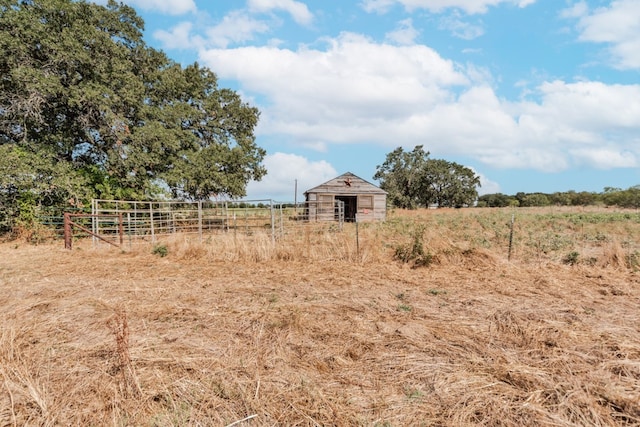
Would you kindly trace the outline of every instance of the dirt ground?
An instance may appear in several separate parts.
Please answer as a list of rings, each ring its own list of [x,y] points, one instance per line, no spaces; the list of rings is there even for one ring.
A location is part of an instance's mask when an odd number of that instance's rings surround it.
[[[633,269],[512,260],[483,251],[467,251],[457,261],[416,268],[392,260],[363,262],[328,260],[221,261],[202,251],[171,251],[163,258],[147,247],[127,251],[86,245],[68,252],[59,242],[37,246],[12,242],[0,244],[0,426],[44,425],[239,426],[523,426],[640,425],[640,275]]]

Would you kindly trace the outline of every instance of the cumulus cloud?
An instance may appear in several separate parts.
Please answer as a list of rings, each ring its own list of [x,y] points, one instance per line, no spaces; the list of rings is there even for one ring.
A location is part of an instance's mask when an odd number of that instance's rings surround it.
[[[282,10],[290,14],[294,21],[300,24],[307,25],[312,22],[313,16],[305,4],[291,0],[248,0],[245,8],[232,10],[227,13],[221,20],[214,25],[203,25],[204,19],[200,19],[197,24],[182,22],[168,30],[158,30],[154,33],[154,37],[161,42],[165,49],[189,49],[198,50],[211,47],[220,48],[226,48],[232,45],[241,45],[254,41],[258,35],[265,34],[282,25],[282,21],[270,12]],[[151,3],[153,0],[127,0],[132,3]],[[259,18],[260,14],[270,14],[269,20]],[[270,44],[276,45],[280,42],[275,38]]]
[[[482,25],[469,23],[461,19],[456,12],[453,16],[443,17],[440,21],[439,28],[451,32],[451,34],[458,38],[466,40],[471,40],[479,37],[483,35],[485,31]]]
[[[350,123],[357,129],[360,124],[351,122],[353,118],[365,114],[373,120],[384,120],[404,116],[427,105],[432,105],[445,99],[450,95],[445,88],[449,86],[464,85],[468,83],[466,76],[458,70],[453,62],[443,59],[433,50],[425,46],[394,46],[386,44],[377,44],[366,38],[352,33],[343,33],[340,37],[327,40],[327,50],[308,49],[303,47],[296,51],[271,47],[248,47],[233,49],[213,49],[201,52],[201,60],[223,77],[241,80],[247,89],[267,95],[270,99],[272,115],[289,115],[292,110],[297,112],[284,130],[291,130],[297,122],[306,126],[336,126],[340,128]]]
[[[154,38],[160,41],[165,49],[187,49],[198,50],[213,47],[226,48],[230,45],[242,44],[253,41],[258,34],[266,33],[270,31],[269,23],[256,19],[244,11],[236,10],[229,13],[217,24],[204,29],[195,29],[192,22],[182,22],[168,30],[158,30],[153,33]],[[205,35],[198,34],[197,30],[201,30]]]
[[[628,168],[637,167],[639,163],[638,153],[634,153],[626,150],[621,151],[617,146],[612,147],[584,149],[579,148],[571,151],[571,153],[575,158],[580,160],[582,164],[596,168],[605,170],[617,168]]]
[[[456,65],[425,45],[399,46],[376,43],[360,35],[347,33],[328,40],[325,50],[305,48],[291,50],[274,47],[249,47],[203,51],[200,59],[222,77],[239,81],[243,89],[263,98],[260,134],[277,135],[305,146],[349,143],[373,144],[394,148],[400,145],[408,147],[426,143],[432,153],[439,155],[464,155],[498,168],[523,168],[554,172],[578,165],[588,165],[604,168],[637,166],[640,158],[640,122],[640,85],[612,85],[587,81],[577,82],[549,81],[528,90],[531,95],[516,103],[498,97],[491,85],[479,77],[477,67]]]
[[[608,45],[608,50],[614,67],[622,69],[640,69],[640,18],[640,3],[636,0],[617,0],[611,2],[609,6],[590,10],[586,2],[581,2],[563,11],[561,15],[566,18],[574,18],[578,19],[577,27],[580,33],[579,40],[586,42],[601,43]]]
[[[419,34],[419,31],[414,28],[413,24],[411,19],[407,19],[399,22],[397,29],[386,34],[385,39],[393,43],[401,45],[409,45],[414,44],[416,38]]]
[[[206,30],[206,34],[211,46],[226,47],[231,43],[240,43],[253,40],[255,34],[268,32],[269,28],[268,24],[254,18],[243,11],[233,11],[223,18],[220,23]]]
[[[195,13],[197,10],[194,0],[122,0],[122,2],[134,7],[136,7],[148,11],[152,11],[169,15],[182,15],[188,13]],[[107,4],[107,0],[96,0],[95,3],[100,4]]]
[[[480,177],[480,182],[481,186],[478,189],[478,194],[480,195],[500,193],[501,191],[501,187],[497,182],[493,181],[483,174],[479,172],[472,168],[470,169],[474,171],[474,173]]]
[[[253,12],[269,12],[273,10],[282,10],[290,14],[294,21],[301,25],[309,25],[313,20],[313,15],[304,3],[292,0],[248,0],[248,7]]]
[[[564,18],[580,18],[585,16],[588,14],[589,8],[588,4],[584,1],[581,1],[574,4],[570,7],[565,9],[560,12],[560,16]]]
[[[269,173],[259,182],[252,181],[248,185],[247,191],[249,198],[261,197],[286,202],[297,200],[299,202],[303,200],[303,192],[335,177],[338,173],[327,161],[312,161],[302,156],[279,152],[265,156],[264,164]],[[298,192],[297,197],[295,193],[296,183]]]
[[[440,13],[449,9],[458,9],[463,11],[468,14],[482,14],[486,13],[489,7],[503,4],[512,4],[522,8],[532,4],[537,0],[364,0],[361,4],[364,10],[368,12],[385,13],[395,4],[401,5],[406,9],[410,11],[418,9],[424,9],[434,13]]]
[[[375,13],[382,14],[386,13],[396,4],[396,0],[365,0],[360,3],[360,6],[368,13]]]
[[[153,35],[155,39],[161,41],[165,49],[188,49],[204,47],[204,41],[199,37],[192,37],[191,32],[194,25],[190,22],[182,22],[175,26],[169,30],[161,30],[155,31]]]

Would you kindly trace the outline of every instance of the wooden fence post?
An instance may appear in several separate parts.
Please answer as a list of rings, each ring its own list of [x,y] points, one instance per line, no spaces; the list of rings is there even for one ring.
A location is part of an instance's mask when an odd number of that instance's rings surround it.
[[[120,245],[122,248],[124,241],[124,234],[123,217],[122,212],[118,213],[118,229]]]
[[[512,251],[513,240],[514,226],[515,218],[515,214],[512,214],[511,222],[510,227],[509,241],[508,252],[508,259],[510,262]]]
[[[65,249],[67,249],[71,250],[72,248],[72,235],[71,222],[70,213],[64,213],[64,233]]]

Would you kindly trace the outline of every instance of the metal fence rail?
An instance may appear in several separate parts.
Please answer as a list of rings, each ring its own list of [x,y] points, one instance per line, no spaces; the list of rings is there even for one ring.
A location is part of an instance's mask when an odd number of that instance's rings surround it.
[[[114,235],[122,228],[126,240],[130,243],[137,241],[148,241],[155,242],[163,236],[179,233],[196,235],[201,239],[208,234],[227,232],[240,232],[249,235],[257,232],[270,233],[273,240],[287,232],[306,223],[324,221],[336,224],[342,229],[344,218],[344,203],[340,201],[326,205],[319,202],[307,202],[299,204],[276,202],[271,200],[213,201],[119,201],[94,199],[91,205],[91,229],[96,244],[100,238],[94,236]],[[120,215],[122,219],[121,224],[113,220],[113,215]]]

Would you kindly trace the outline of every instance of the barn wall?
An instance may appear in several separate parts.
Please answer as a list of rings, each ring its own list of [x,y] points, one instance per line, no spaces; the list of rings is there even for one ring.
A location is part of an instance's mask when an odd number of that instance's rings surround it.
[[[305,193],[307,202],[310,202],[308,208],[309,220],[314,221],[331,221],[335,219],[333,213],[325,212],[323,208],[325,199],[328,203],[332,203],[336,197],[350,198],[357,197],[357,203],[349,211],[351,215],[355,215],[358,221],[381,221],[386,219],[386,192],[374,185],[350,173],[346,173],[310,190]]]
[[[372,208],[362,208],[359,203],[357,213],[357,219],[359,222],[378,221],[384,221],[386,218],[386,194],[365,194],[373,197]]]
[[[307,204],[307,212],[306,212],[308,220],[313,221],[335,221],[334,200],[333,196],[326,193],[308,193],[306,198]],[[326,196],[330,196],[331,201],[322,200],[329,198]]]
[[[333,194],[322,192],[324,193],[307,193],[307,205],[309,219],[313,221],[330,221],[334,220],[334,213],[327,211],[327,208],[321,200],[329,195],[334,201],[337,196],[358,197],[358,203],[356,215],[358,221],[384,221],[386,218],[386,194],[355,194],[342,192]],[[361,198],[357,196],[372,197],[371,204],[367,204],[363,207]]]
[[[309,191],[308,194],[329,194],[349,196],[353,196],[361,194],[381,194],[386,196],[386,194],[382,193],[380,189],[367,182],[354,180],[351,183],[350,187],[345,186],[344,181],[342,180],[335,179],[328,182]]]

